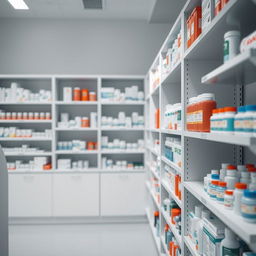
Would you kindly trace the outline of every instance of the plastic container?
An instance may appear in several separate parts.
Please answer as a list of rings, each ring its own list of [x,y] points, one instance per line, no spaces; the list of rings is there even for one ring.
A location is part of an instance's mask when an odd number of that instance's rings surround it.
[[[241,215],[241,201],[243,194],[244,190],[247,188],[247,184],[241,183],[236,183],[234,193],[234,212],[239,215]]]
[[[219,181],[217,180],[212,180],[209,188],[209,195],[211,199],[216,200],[217,198],[217,190],[219,185]]]
[[[73,101],[80,101],[81,99],[81,91],[79,87],[75,87],[73,91]]]
[[[256,223],[256,191],[248,190],[244,190],[243,196],[241,202],[241,214],[245,221],[252,223]]]
[[[219,182],[216,192],[216,199],[218,203],[223,204],[224,204],[224,198],[225,192],[227,188],[226,185],[227,187],[227,183],[222,181],[219,181]]]
[[[225,182],[227,182],[227,189],[229,189],[233,190],[235,188],[235,184],[239,181],[237,175],[237,171],[235,166],[231,165],[230,164],[227,168],[226,176],[225,178]]]
[[[191,221],[191,228],[192,240],[195,245],[196,243],[196,238],[197,240],[196,233],[196,228],[198,223],[201,219],[202,209],[203,209],[202,205],[197,205],[199,206],[195,206],[195,212],[194,216]]]
[[[223,124],[222,131],[226,133],[233,133],[234,131],[234,120],[236,113],[236,109],[237,111],[236,107],[225,107],[224,110],[223,117],[222,121],[223,119]]]
[[[89,93],[88,89],[82,89],[81,94],[81,100],[84,101],[89,101]]]
[[[220,12],[222,8],[221,4],[221,0],[215,0],[215,16],[217,16]]]
[[[89,95],[89,101],[97,101],[97,97],[96,92],[90,92]]]
[[[242,106],[238,108],[238,111],[236,115],[235,114],[234,126],[235,134],[241,134],[242,131],[243,133],[243,121],[245,117],[245,106]]]
[[[187,130],[189,131],[193,131],[197,130],[195,128],[195,119],[194,115],[196,114],[194,114],[196,111],[196,107],[197,99],[196,97],[192,97],[191,99],[190,97],[186,110],[186,120]]]
[[[224,205],[226,209],[232,210],[233,208],[234,198],[233,194],[233,190],[226,190],[224,196]]]
[[[86,128],[90,127],[90,122],[88,117],[83,117],[81,122],[81,126],[82,128]]]
[[[241,34],[240,31],[235,31],[229,31],[224,34],[224,63],[227,61],[232,59],[233,58],[239,53],[240,41]]]
[[[177,208],[173,208],[175,209],[171,209],[171,220],[172,224],[175,224],[175,220],[174,219],[175,217],[180,215],[181,213],[181,209]]]
[[[254,132],[254,123],[256,119],[256,105],[249,105],[245,106],[245,112],[243,122],[243,131],[244,133],[249,135],[252,136]]]
[[[210,118],[212,114],[213,109],[216,109],[216,103],[215,99],[214,94],[210,93],[203,93],[205,94],[201,94],[199,97],[197,108],[198,108],[196,122],[197,123],[196,130],[200,132],[209,132],[210,130]]]
[[[246,171],[245,172],[241,172],[241,174],[240,183],[244,183],[248,185],[249,185],[251,180],[250,177],[250,172]]]
[[[240,244],[237,238],[237,237],[230,229],[226,228],[225,229],[225,238],[221,241],[220,250],[220,256],[229,256],[227,255],[239,256],[240,254]]]
[[[220,176],[220,180],[223,181],[224,181],[226,174],[227,167],[231,164],[227,163],[222,163],[221,165]]]
[[[210,118],[210,131],[213,132],[217,132],[218,128],[217,126],[218,118],[218,109],[213,109],[212,114],[212,116]]]
[[[241,178],[241,173],[243,172],[247,172],[247,169],[245,165],[238,165],[237,168],[238,174],[238,178]]]

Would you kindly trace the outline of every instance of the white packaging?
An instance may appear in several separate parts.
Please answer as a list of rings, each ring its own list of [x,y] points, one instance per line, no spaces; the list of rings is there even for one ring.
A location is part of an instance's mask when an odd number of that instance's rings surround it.
[[[241,36],[240,31],[229,31],[225,33],[224,38],[224,63],[229,60],[230,60],[236,56],[239,53],[240,37]]]
[[[71,102],[72,100],[72,88],[70,87],[64,87],[63,90],[63,98],[64,102]]]
[[[82,118],[80,116],[76,116],[75,119],[75,126],[76,128],[80,128],[82,123]]]
[[[227,228],[225,228],[225,238],[222,240],[220,250],[220,254],[221,256],[230,255],[240,255],[240,244],[238,240],[236,235],[229,229]]]
[[[119,112],[118,117],[119,121],[119,125],[124,126],[125,126],[125,121],[126,117],[124,112]]]
[[[58,169],[63,170],[71,169],[71,159],[58,159],[57,164]]]
[[[256,48],[256,31],[254,31],[254,32],[250,34],[241,41],[240,48],[241,53],[247,50],[252,48]]]
[[[196,231],[197,223],[201,220],[201,216],[202,210],[203,209],[202,205],[198,205],[200,206],[195,206],[195,213],[193,218],[192,219],[191,226],[192,240],[194,244],[196,244],[197,236]]]
[[[60,121],[64,123],[68,123],[69,119],[69,114],[67,113],[61,113]]]
[[[202,0],[202,31],[203,31],[210,25],[212,20],[214,17],[214,5],[212,1],[210,0]]]
[[[115,92],[115,88],[113,87],[103,87],[101,90],[101,97],[103,101],[106,101],[113,100]]]
[[[224,225],[220,220],[216,218],[210,219],[204,218],[203,220],[204,224],[203,231],[203,239],[204,243],[203,244],[203,256],[220,256],[220,244],[222,240],[224,237]]]
[[[102,149],[108,148],[108,137],[106,136],[102,136],[101,139],[101,145]]]

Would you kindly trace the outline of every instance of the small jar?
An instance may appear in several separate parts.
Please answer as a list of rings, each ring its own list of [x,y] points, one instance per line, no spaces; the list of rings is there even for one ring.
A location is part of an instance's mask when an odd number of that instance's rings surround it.
[[[81,127],[84,128],[88,128],[90,125],[89,118],[88,117],[84,117],[82,118]]]
[[[51,120],[51,113],[50,112],[46,112],[45,116],[46,120]]]
[[[89,93],[88,89],[82,89],[81,94],[81,100],[84,101],[88,101],[89,99]]]
[[[23,120],[27,120],[28,118],[28,113],[27,112],[23,112],[22,114],[22,118]]]
[[[243,219],[247,222],[252,223],[256,223],[256,191],[248,190],[244,190],[244,191],[241,203],[241,212]]]
[[[12,113],[8,112],[6,114],[6,120],[11,120],[11,114]]]
[[[33,120],[34,118],[34,113],[33,112],[29,112],[28,117],[29,120]],[[24,118],[24,112],[23,114],[23,120]],[[38,112],[38,116],[39,118],[39,114]]]
[[[73,91],[73,101],[80,101],[81,99],[81,91],[79,87],[75,87]]]
[[[40,120],[45,120],[45,114],[46,113],[42,112],[40,114]]]
[[[22,114],[23,113],[19,112],[17,114],[17,119],[20,120],[22,119]]]
[[[219,185],[219,181],[217,180],[212,180],[210,184],[209,195],[211,199],[216,200],[217,196],[216,197],[217,193],[217,190]]]
[[[225,191],[224,200],[224,205],[226,209],[232,210],[233,208],[234,201],[233,190],[227,190]]]
[[[216,199],[218,203],[224,204],[224,198],[225,192],[227,188],[226,189],[227,183],[225,182],[221,181],[220,180],[219,185],[216,192]]]
[[[236,56],[239,53],[240,41],[241,34],[240,31],[229,31],[224,34],[224,63],[229,60],[230,60]]]
[[[39,113],[37,112],[34,113],[34,118],[35,120],[39,120]],[[31,119],[32,119],[32,115],[31,115]],[[31,114],[32,114],[32,113]]]
[[[16,112],[12,112],[11,117],[12,120],[16,120],[17,118],[17,113]]]
[[[96,92],[90,92],[89,95],[89,101],[96,101],[97,99],[97,97]]]
[[[90,142],[90,140],[87,144],[87,150],[95,150],[94,145],[95,145],[94,142]]]

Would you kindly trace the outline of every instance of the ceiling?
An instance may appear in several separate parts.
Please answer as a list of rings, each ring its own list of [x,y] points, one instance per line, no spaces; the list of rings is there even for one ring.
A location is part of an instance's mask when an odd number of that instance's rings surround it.
[[[104,7],[103,10],[85,10],[83,4],[82,0],[24,0],[30,9],[28,10],[14,10],[7,0],[0,0],[0,18],[79,18],[96,19],[119,20],[143,20],[152,23],[170,23],[175,20],[179,12],[185,1],[186,0],[103,0]]]

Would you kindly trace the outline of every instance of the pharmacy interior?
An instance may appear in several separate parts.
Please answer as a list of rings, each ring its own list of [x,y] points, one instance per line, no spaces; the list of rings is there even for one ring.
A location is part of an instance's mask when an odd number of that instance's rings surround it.
[[[188,0],[184,5],[147,73],[140,75],[108,75],[30,74],[0,75],[0,143],[5,156],[9,179],[9,220],[11,224],[40,223],[65,219],[67,223],[72,219],[81,218],[97,221],[111,218],[125,221],[146,219],[158,254],[162,256],[256,256],[256,68],[256,0]]]

